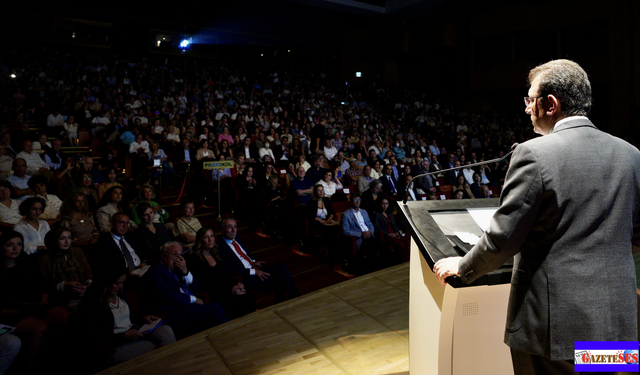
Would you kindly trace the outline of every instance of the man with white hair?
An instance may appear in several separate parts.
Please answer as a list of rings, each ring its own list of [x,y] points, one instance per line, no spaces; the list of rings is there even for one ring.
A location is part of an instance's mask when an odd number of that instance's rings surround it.
[[[195,333],[228,321],[228,317],[224,311],[218,303],[204,304],[203,300],[194,294],[198,287],[198,283],[188,269],[186,261],[182,256],[183,250],[180,242],[170,241],[163,246],[160,257],[161,261],[153,264],[142,279],[143,284],[141,296],[144,304],[144,308],[147,313],[156,315],[160,314],[167,317],[167,323],[175,329],[187,333]]]

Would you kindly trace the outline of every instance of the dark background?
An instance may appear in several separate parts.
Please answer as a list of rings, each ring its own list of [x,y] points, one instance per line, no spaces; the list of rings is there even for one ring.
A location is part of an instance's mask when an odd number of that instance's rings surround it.
[[[391,0],[343,1],[309,0],[273,1],[239,0],[220,2],[80,2],[5,1],[0,4],[0,42],[4,45],[32,43],[107,49],[132,55],[158,54],[192,56],[251,66],[326,74],[334,83],[348,82],[352,87],[364,89],[373,83],[386,88],[415,89],[433,96],[444,96],[460,107],[470,110],[524,111],[523,96],[527,94],[526,75],[530,68],[554,58],[567,58],[577,61],[589,73],[594,93],[594,105],[591,116],[597,126],[614,134],[629,139],[636,136],[640,128],[637,113],[640,108],[640,2],[634,0],[602,1],[551,1]],[[182,53],[175,46],[184,35],[192,37],[193,45],[189,51]],[[163,36],[170,38],[159,47],[155,41]],[[363,72],[361,78],[355,78],[355,71]]]

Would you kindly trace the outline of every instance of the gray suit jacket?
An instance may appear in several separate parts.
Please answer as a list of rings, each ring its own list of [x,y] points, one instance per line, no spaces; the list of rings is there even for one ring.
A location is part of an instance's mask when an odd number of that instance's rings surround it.
[[[357,220],[355,216],[355,212],[351,207],[342,214],[341,227],[342,225],[343,234],[346,236],[352,236],[357,237],[357,248],[360,248],[363,239],[361,237],[362,231],[358,225]],[[374,225],[373,225],[366,210],[359,209],[364,221],[372,235],[375,231]]]
[[[557,360],[574,359],[574,341],[637,341],[635,269],[631,251],[633,224],[640,208],[640,151],[624,141],[600,131],[585,117],[575,117],[555,127],[549,135],[537,138],[519,145],[513,154],[500,200],[500,206],[493,218],[488,230],[478,243],[460,262],[460,276],[467,283],[496,268],[515,255],[510,298],[506,325],[505,342],[512,348]]]

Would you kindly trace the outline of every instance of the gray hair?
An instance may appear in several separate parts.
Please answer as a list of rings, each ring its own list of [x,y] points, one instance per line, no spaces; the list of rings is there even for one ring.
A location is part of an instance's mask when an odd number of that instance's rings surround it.
[[[528,78],[529,85],[537,78],[539,78],[539,96],[553,95],[558,98],[561,104],[562,112],[570,116],[580,115],[585,116],[589,114],[592,104],[592,97],[591,86],[586,72],[576,63],[572,61],[563,59],[561,60],[554,60],[538,66],[530,71]]]
[[[167,241],[163,246],[161,250],[162,253],[166,253],[169,248],[176,246],[179,246],[181,250],[182,249],[182,245],[180,242],[174,241]]]

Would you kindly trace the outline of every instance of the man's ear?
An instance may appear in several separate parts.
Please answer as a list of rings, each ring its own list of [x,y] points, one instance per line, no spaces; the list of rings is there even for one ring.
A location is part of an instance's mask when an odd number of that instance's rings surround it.
[[[561,104],[558,98],[553,95],[549,94],[546,98],[544,105],[545,105],[545,111],[547,115],[547,116],[551,116],[558,115],[560,112],[561,108]]]

